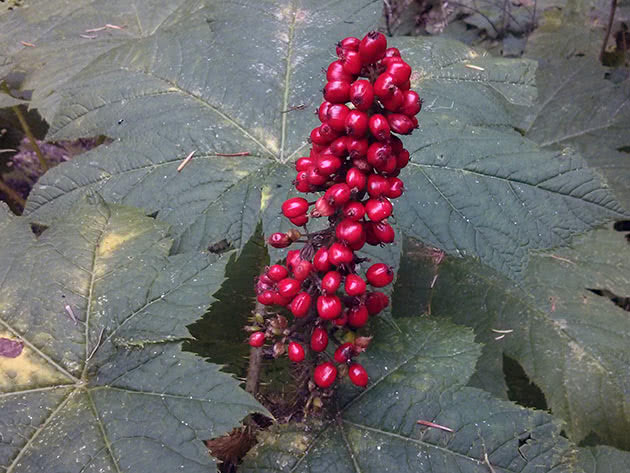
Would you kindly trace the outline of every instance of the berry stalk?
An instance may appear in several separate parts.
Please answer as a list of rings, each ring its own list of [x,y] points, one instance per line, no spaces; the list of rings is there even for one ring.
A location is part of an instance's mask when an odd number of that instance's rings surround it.
[[[378,314],[389,305],[389,297],[380,289],[394,282],[394,270],[384,262],[372,262],[356,254],[365,245],[382,245],[394,242],[395,233],[389,222],[394,210],[392,201],[404,193],[404,183],[398,176],[411,158],[398,135],[408,135],[419,126],[415,115],[421,111],[422,102],[418,94],[410,89],[411,67],[402,59],[398,48],[388,48],[384,34],[372,31],[362,39],[347,37],[336,45],[337,58],[326,69],[326,84],[323,90],[324,101],[316,111],[321,123],[310,132],[311,153],[296,160],[295,188],[300,193],[315,194],[317,198],[292,197],[282,204],[282,213],[296,227],[285,233],[273,233],[267,241],[275,248],[302,247],[288,251],[285,263],[269,266],[256,281],[257,302],[271,309],[252,326],[249,342],[252,347],[261,347],[268,357],[288,356],[293,363],[309,362],[312,369],[311,391],[324,393],[333,386],[339,376],[347,376],[355,386],[366,387],[369,381],[367,371],[355,359],[368,347],[371,337],[361,334],[370,317]],[[327,219],[328,227],[316,232],[307,232],[309,219]],[[331,341],[338,346],[331,357],[327,350]]]

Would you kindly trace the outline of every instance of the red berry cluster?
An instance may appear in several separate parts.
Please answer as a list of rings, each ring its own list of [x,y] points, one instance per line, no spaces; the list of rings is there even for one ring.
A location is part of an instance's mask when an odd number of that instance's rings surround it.
[[[316,364],[313,375],[315,384],[324,389],[332,386],[338,374],[337,362],[355,385],[365,387],[369,381],[365,369],[352,359],[367,348],[371,337],[355,337],[354,332],[366,324],[370,315],[379,314],[389,303],[388,295],[368,287],[381,288],[391,283],[394,277],[392,269],[384,263],[371,264],[362,278],[357,272],[366,260],[355,255],[365,244],[378,245],[394,242],[394,231],[387,220],[394,212],[391,201],[404,193],[403,182],[397,177],[409,160],[409,153],[395,134],[409,134],[419,125],[415,116],[420,110],[422,102],[417,93],[410,89],[411,68],[401,57],[398,48],[387,48],[386,36],[373,30],[362,39],[347,37],[337,45],[338,60],[332,62],[326,71],[327,83],[323,90],[324,100],[317,112],[321,123],[310,134],[311,149],[309,156],[297,159],[295,187],[301,193],[324,193],[311,203],[302,197],[290,198],[283,203],[282,212],[294,225],[304,227],[305,234],[296,229],[271,235],[269,242],[273,247],[284,248],[294,243],[304,243],[301,249],[288,251],[286,265],[277,264],[268,268],[256,283],[257,299],[261,304],[287,307],[296,320],[293,327],[277,331],[279,314],[266,327],[251,334],[249,341],[253,347],[262,347],[269,335],[280,339],[274,343],[274,356],[286,350],[290,360],[299,364],[306,356],[304,345],[307,341]],[[327,217],[330,226],[324,230],[308,233],[306,226],[310,218]],[[336,341],[345,337],[354,340],[339,345],[329,362],[325,353],[330,337]]]

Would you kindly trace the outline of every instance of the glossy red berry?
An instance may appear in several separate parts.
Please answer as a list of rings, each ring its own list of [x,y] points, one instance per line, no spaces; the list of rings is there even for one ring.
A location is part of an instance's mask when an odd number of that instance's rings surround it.
[[[372,64],[384,57],[387,46],[387,42],[386,38],[382,33],[375,31],[370,31],[361,41],[359,47],[359,53],[363,64]]]
[[[362,387],[366,387],[368,383],[368,376],[366,371],[363,366],[357,363],[353,363],[355,364],[350,365],[348,373],[350,378],[351,382],[357,386]]]
[[[345,120],[350,110],[346,105],[340,103],[336,103],[327,108],[327,118],[326,122],[330,125],[330,127],[339,132],[345,132]]]
[[[384,57],[401,57],[400,50],[399,52],[398,48],[392,47],[388,48],[387,48],[384,54]]]
[[[344,51],[358,51],[360,43],[360,39],[353,37],[347,37],[337,43],[336,48],[336,52],[339,57]]]
[[[288,275],[288,270],[284,266],[276,264],[269,267],[266,274],[271,280],[277,282],[287,277]]]
[[[324,88],[323,92],[325,100],[330,102],[334,104],[341,104],[345,103],[349,101],[350,85],[350,81],[346,81],[334,80],[335,81],[328,82]]]
[[[285,278],[277,283],[278,293],[282,296],[287,298],[291,298],[295,296],[300,290],[301,284],[298,280],[290,278]]]
[[[329,271],[323,276],[321,284],[323,291],[329,294],[334,294],[340,286],[342,280],[342,276],[339,272],[335,271]]]
[[[404,168],[408,163],[410,159],[410,155],[408,151],[404,148],[396,157],[397,167],[400,169]]]
[[[385,294],[381,292],[376,291],[374,292],[370,292],[366,294],[365,304],[368,311],[369,315],[375,315],[382,311],[389,303],[389,297]]]
[[[368,130],[368,125],[369,121],[368,116],[366,113],[359,110],[351,110],[348,114],[345,121],[345,128],[347,135],[356,138],[363,138],[366,134]]]
[[[375,287],[383,287],[389,284],[393,281],[394,274],[391,268],[387,265],[383,263],[376,263],[369,267],[366,273],[366,276],[368,283]]]
[[[370,132],[377,140],[381,141],[385,141],[389,139],[390,135],[390,127],[386,117],[380,114],[375,114],[370,117],[369,122],[369,126]]]
[[[291,298],[283,296],[277,292],[272,296],[274,297],[273,304],[276,305],[285,307],[291,302]]]
[[[347,145],[349,154],[352,159],[361,158],[366,156],[369,147],[369,143],[368,139],[364,138],[359,138],[347,137]]]
[[[324,248],[319,248],[321,249],[317,250],[313,258],[313,264],[316,269],[321,272],[328,271],[332,264],[329,261],[329,256],[328,249]]]
[[[313,269],[313,266],[311,262],[306,260],[302,260],[295,266],[293,270],[293,274],[295,279],[301,282],[305,280],[309,276]]]
[[[378,175],[369,175],[367,181],[367,190],[369,195],[374,198],[379,197],[384,194],[389,190],[389,185],[387,180],[385,177]]]
[[[336,266],[343,264],[347,264],[351,263],[354,257],[353,252],[346,246],[340,243],[336,242],[331,245],[328,250],[328,261],[332,264]]]
[[[364,231],[363,226],[360,222],[355,221],[351,219],[345,219],[338,223],[335,230],[335,234],[338,240],[345,243],[350,245],[362,240]]]
[[[393,77],[395,85],[399,86],[403,84],[409,80],[412,72],[411,68],[406,62],[402,61],[393,61],[388,64],[386,71],[389,74]]]
[[[340,183],[332,186],[327,190],[324,196],[327,201],[332,205],[336,207],[341,207],[350,200],[351,195],[351,191],[349,186],[345,183]]]
[[[395,238],[395,233],[392,227],[385,221],[375,222],[371,229],[373,235],[378,241],[378,243],[383,243],[387,244],[393,242]]]
[[[365,210],[364,206],[360,202],[354,201],[350,201],[344,205],[342,211],[345,218],[355,221],[358,221],[362,219],[365,214]]]
[[[367,159],[368,163],[378,169],[379,168],[385,166],[389,157],[392,156],[391,147],[388,143],[384,142],[373,142],[368,149]]]
[[[389,98],[393,96],[396,90],[398,90],[393,77],[387,73],[382,73],[376,80],[373,86],[374,94],[381,99]]]
[[[289,305],[289,309],[296,318],[301,318],[308,314],[311,304],[311,296],[306,292],[301,292],[295,296]]]
[[[357,110],[364,111],[364,112],[369,110],[372,106],[374,102],[374,92],[372,84],[366,80],[357,80],[351,84],[349,96],[350,100]]]
[[[370,199],[365,203],[365,207],[368,218],[373,221],[380,221],[387,218],[392,214],[393,208],[392,204],[388,199],[384,198],[379,198],[377,199]]]
[[[327,121],[327,114],[328,108],[332,105],[331,103],[327,101],[323,101],[319,108],[318,109],[318,116],[319,120],[323,123],[323,122]]]
[[[402,114],[391,114],[387,117],[391,128],[391,131],[400,134],[410,134],[416,126],[410,117],[406,115]]]
[[[354,274],[350,274],[346,276],[344,285],[345,291],[349,296],[360,296],[364,294],[367,286],[365,281],[359,276]]]
[[[368,321],[369,315],[367,308],[363,305],[358,305],[360,306],[352,307],[348,312],[348,325],[354,328],[359,328],[365,325]]]
[[[357,75],[361,72],[362,66],[362,62],[359,53],[355,51],[345,51],[340,58],[340,59],[346,72],[353,75]]]
[[[316,367],[314,371],[313,377],[315,384],[321,388],[325,389],[330,387],[334,382],[336,378],[337,374],[337,369],[332,362],[324,362]]]
[[[387,178],[389,188],[385,194],[389,198],[398,198],[403,194],[404,190],[404,184],[402,180],[398,178],[394,177]]]
[[[316,327],[313,331],[311,336],[310,343],[311,349],[316,352],[321,352],[325,350],[328,344],[328,335],[326,331],[320,327]]]
[[[362,171],[355,167],[352,167],[347,171],[345,180],[351,190],[359,191],[363,190],[366,186],[367,182],[367,176]]]
[[[299,197],[295,197],[286,200],[282,205],[282,211],[285,217],[290,218],[296,217],[300,215],[305,214],[308,209],[308,202],[303,198]]]
[[[270,245],[275,248],[285,248],[289,246],[292,242],[288,236],[284,233],[275,233],[270,236],[268,240]]]
[[[337,318],[341,314],[342,308],[342,304],[340,300],[337,296],[333,295],[320,295],[317,300],[317,307],[318,315],[323,319],[327,320],[331,320]]]
[[[296,171],[300,172],[301,171],[305,171],[310,166],[314,164],[315,164],[315,162],[312,158],[308,157],[301,157],[296,161],[295,165]]]
[[[342,62],[338,60],[333,62],[329,65],[327,70],[326,77],[327,81],[340,81],[350,83],[354,80],[354,76],[346,71],[343,66]]]
[[[264,332],[253,332],[249,337],[249,345],[253,347],[259,347],[263,346],[265,342],[265,337],[266,339]]]
[[[408,116],[414,116],[420,112],[421,108],[421,104],[422,102],[419,96],[415,91],[408,90],[403,93],[403,102],[400,108],[399,112]]]
[[[290,342],[288,346],[288,350],[287,351],[289,359],[294,362],[298,363],[304,360],[305,356],[305,351],[301,344],[294,342]]]
[[[264,305],[273,305],[274,303],[274,292],[269,290],[263,292],[257,296],[257,301]]]
[[[339,346],[335,351],[334,356],[334,360],[339,363],[343,364],[347,362],[351,359],[354,354],[354,347],[353,343],[347,342]]]

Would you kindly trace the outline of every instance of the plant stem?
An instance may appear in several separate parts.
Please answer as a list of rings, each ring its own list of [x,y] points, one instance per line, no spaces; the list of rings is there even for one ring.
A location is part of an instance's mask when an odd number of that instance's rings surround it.
[[[0,190],[23,209],[25,208],[26,202],[24,198],[18,193],[4,182],[0,176]]]
[[[40,165],[42,168],[43,172],[45,172],[49,169],[48,165],[26,120],[23,113],[19,106],[13,106],[12,108],[18,119],[26,135],[38,158]]]
[[[259,386],[262,357],[262,347],[250,347],[249,362],[246,380],[246,391],[255,396],[257,394]],[[255,313],[264,313],[264,305],[257,301],[254,310]]]
[[[599,59],[602,61],[604,56],[611,31],[613,23],[617,5],[617,0],[611,0],[611,5],[609,17],[609,21],[608,22],[605,36],[600,53]]]

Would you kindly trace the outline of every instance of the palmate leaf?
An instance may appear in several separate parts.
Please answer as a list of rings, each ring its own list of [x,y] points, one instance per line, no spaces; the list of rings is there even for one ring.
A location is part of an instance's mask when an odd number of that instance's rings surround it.
[[[449,473],[454,471],[485,473],[489,471],[488,461],[495,472],[572,472],[576,453],[559,434],[560,430],[547,414],[521,408],[511,403],[494,399],[488,393],[464,386],[473,370],[481,348],[472,341],[472,332],[446,322],[415,317],[397,320],[403,333],[379,325],[379,336],[361,358],[372,379],[366,390],[355,389],[344,377],[339,390],[339,407],[330,419],[303,425],[279,426],[260,436],[259,443],[249,454],[241,468],[246,472],[379,472],[384,471]],[[452,433],[436,428],[426,428],[417,424],[416,420],[426,420],[453,429]]]
[[[580,152],[591,166],[599,171],[605,176],[617,197],[625,207],[630,206],[630,184],[627,178],[630,167],[630,128],[630,79],[617,82],[607,78],[612,72],[598,61],[599,50],[603,40],[601,30],[590,31],[583,26],[569,23],[560,27],[548,26],[537,31],[529,39],[526,53],[529,58],[541,59],[537,77],[539,96],[534,107],[524,111],[525,119],[522,125],[527,137],[549,149],[559,149],[570,147]]]
[[[277,231],[279,201],[294,193],[292,162],[309,149],[305,138],[318,121],[311,112],[321,101],[322,67],[330,62],[335,41],[349,35],[361,36],[380,22],[381,4],[366,0],[324,3],[312,1],[242,2],[206,0],[202,9],[145,37],[133,38],[100,55],[50,97],[61,102],[49,133],[51,138],[109,134],[116,142],[102,147],[51,171],[32,192],[25,212],[42,223],[72,204],[86,188],[96,189],[108,200],[159,212],[159,217],[174,226],[177,251],[202,248],[225,238],[239,250],[251,236],[260,218],[266,233]],[[477,255],[489,265],[516,276],[526,264],[527,250],[565,244],[570,236],[622,212],[598,177],[586,168],[580,158],[566,153],[543,152],[512,129],[514,124],[506,104],[528,104],[535,98],[534,61],[495,59],[453,41],[431,38],[397,38],[389,41],[400,49],[417,72],[411,80],[426,101],[420,117],[421,129],[406,140],[414,164],[402,173],[408,191],[396,208],[398,226],[407,234],[454,253]],[[175,172],[182,159],[194,150],[194,160],[180,173]],[[225,157],[218,154],[248,152],[249,156]],[[76,9],[73,18],[93,11]]]
[[[623,448],[629,448],[630,365],[627,348],[630,342],[630,316],[619,304],[630,292],[629,246],[620,233],[602,228],[579,238],[572,247],[534,255],[521,285],[517,285],[473,261],[449,259],[441,265],[432,300],[433,313],[451,317],[455,322],[475,327],[478,341],[485,343],[485,355],[490,359],[500,360],[503,353],[519,362],[531,380],[543,390],[548,405],[555,415],[566,420],[568,437],[578,442],[592,433],[603,442]],[[485,379],[492,378],[491,364],[484,363]],[[493,377],[500,379],[503,373],[498,365]]]
[[[23,351],[15,358],[0,357],[0,472],[62,471],[66,472],[105,471],[204,471],[213,463],[202,441],[228,432],[249,412],[265,410],[229,375],[219,371],[220,367],[181,351],[178,341],[190,336],[186,329],[213,301],[212,294],[221,286],[226,259],[197,253],[168,256],[172,241],[167,234],[168,226],[130,208],[105,204],[98,196],[92,195],[77,203],[70,215],[55,222],[37,238],[24,217],[10,217],[5,208],[0,209],[0,337],[23,342]]]

